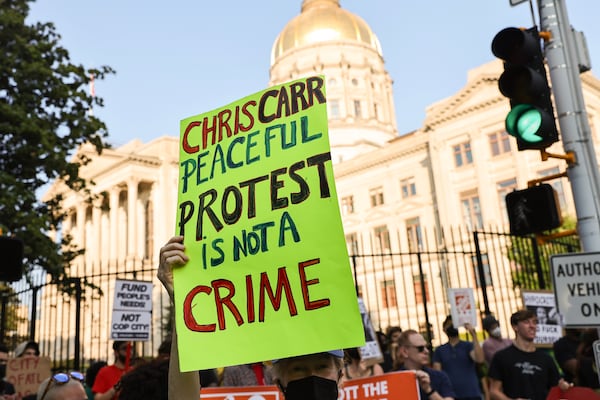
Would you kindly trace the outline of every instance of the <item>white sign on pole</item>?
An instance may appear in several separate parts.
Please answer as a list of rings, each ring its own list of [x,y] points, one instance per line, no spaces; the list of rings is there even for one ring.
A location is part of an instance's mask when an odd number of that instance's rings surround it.
[[[467,323],[471,324],[475,328],[477,325],[477,311],[475,303],[473,289],[471,288],[448,288],[448,295],[453,325],[457,329]]]
[[[150,339],[150,335],[152,318],[152,292],[153,284],[149,282],[117,279],[115,283],[115,292],[113,307],[111,329],[111,340],[124,340],[147,341]]]
[[[565,327],[600,327],[600,252],[580,253],[553,255],[550,259],[552,277],[557,308]]]

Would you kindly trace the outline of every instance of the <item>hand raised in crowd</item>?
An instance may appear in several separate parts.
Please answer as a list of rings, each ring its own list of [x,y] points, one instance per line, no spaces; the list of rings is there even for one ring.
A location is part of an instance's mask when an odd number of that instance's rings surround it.
[[[189,260],[189,259],[184,252],[185,248],[183,244],[183,236],[173,236],[160,250],[160,258],[157,276],[167,291],[171,299],[173,299],[174,292],[173,285],[173,268],[179,266],[185,265]]]
[[[474,327],[469,323],[465,323],[464,326],[465,328],[473,338],[474,337],[476,336],[476,331]]]

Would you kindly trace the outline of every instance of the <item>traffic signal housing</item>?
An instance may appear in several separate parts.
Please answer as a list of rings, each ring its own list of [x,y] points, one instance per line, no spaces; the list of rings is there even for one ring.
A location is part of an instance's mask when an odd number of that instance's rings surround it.
[[[550,184],[542,184],[521,190],[517,190],[507,194],[505,198],[510,226],[510,234],[522,236],[527,234],[538,233],[556,228],[562,225],[562,218],[556,192]]]
[[[21,279],[23,272],[24,245],[22,240],[12,237],[0,236],[0,253],[2,257],[2,262],[0,262],[0,282],[15,282]]]
[[[511,109],[506,118],[505,123],[506,131],[517,139],[518,150],[544,149],[559,140],[551,98],[551,89],[548,83],[538,28],[520,29],[511,27],[504,29],[497,33],[492,42],[492,51],[494,55],[504,61],[504,71],[500,77],[498,83],[500,92],[510,100]]]

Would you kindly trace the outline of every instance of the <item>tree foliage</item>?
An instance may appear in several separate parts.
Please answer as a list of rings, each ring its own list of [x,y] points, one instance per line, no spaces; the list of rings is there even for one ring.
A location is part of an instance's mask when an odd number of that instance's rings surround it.
[[[512,236],[510,245],[508,251],[508,258],[515,263],[516,268],[512,271],[512,277],[514,286],[524,289],[535,290],[543,289],[548,290],[552,288],[550,268],[550,255],[576,252],[580,251],[580,243],[578,234],[543,241],[539,241],[534,235],[519,237]],[[562,226],[548,233],[553,234],[574,230],[576,226],[576,220],[573,218],[565,218]]]
[[[109,66],[103,66],[92,69],[71,62],[68,51],[60,45],[60,37],[52,23],[26,23],[30,0],[0,0],[0,226],[4,234],[22,239],[24,243],[24,264],[27,271],[39,266],[51,274],[53,279],[58,281],[64,278],[65,267],[80,251],[71,246],[69,237],[63,237],[57,244],[47,234],[58,229],[64,216],[60,207],[62,198],[55,198],[43,203],[36,198],[46,185],[58,179],[64,181],[69,188],[85,193],[90,183],[79,177],[80,167],[90,161],[84,158],[73,158],[77,148],[85,142],[92,143],[98,153],[108,146],[105,141],[107,130],[105,124],[89,112],[92,106],[103,106],[102,99],[90,95],[87,91],[92,75],[97,81],[114,72]]]

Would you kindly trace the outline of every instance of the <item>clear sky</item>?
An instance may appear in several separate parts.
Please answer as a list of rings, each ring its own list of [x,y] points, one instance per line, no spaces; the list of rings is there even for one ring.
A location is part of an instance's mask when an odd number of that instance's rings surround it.
[[[145,142],[164,135],[178,136],[179,120],[208,111],[265,88],[268,83],[271,46],[287,22],[300,13],[301,0],[246,0],[240,1],[190,0],[150,1],[126,0],[38,0],[32,4],[30,20],[53,22],[62,37],[62,45],[69,50],[72,61],[88,67],[111,65],[118,73],[96,84],[96,94],[104,98],[105,108],[95,110],[95,114],[106,122],[110,133],[109,142],[118,146],[137,138]],[[467,71],[494,59],[490,49],[491,40],[498,31],[507,26],[530,27],[534,25],[528,4],[511,7],[508,0],[340,0],[341,6],[363,18],[380,39],[387,69],[394,81],[394,95],[399,134],[404,134],[420,127],[428,105],[452,95],[465,85]],[[594,72],[600,69],[600,0],[567,0],[567,7],[571,25],[586,35]]]

